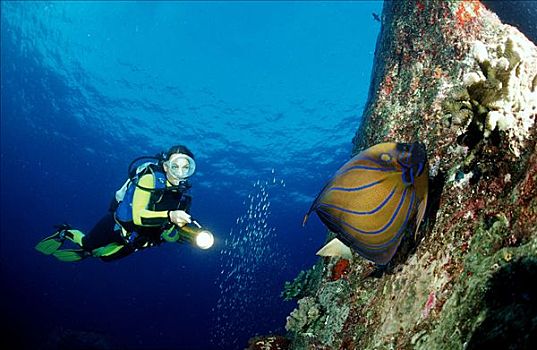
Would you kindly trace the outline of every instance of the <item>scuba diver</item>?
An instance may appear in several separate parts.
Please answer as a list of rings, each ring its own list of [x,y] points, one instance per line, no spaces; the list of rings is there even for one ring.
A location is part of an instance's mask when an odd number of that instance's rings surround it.
[[[54,256],[61,261],[78,261],[90,256],[97,257],[104,261],[118,260],[136,251],[161,244],[163,242],[190,242],[203,249],[211,247],[214,242],[214,236],[208,231],[203,229],[190,215],[191,196],[186,193],[191,186],[187,179],[194,174],[196,166],[193,153],[184,145],[177,145],[156,157],[139,157],[129,165],[129,177],[122,187],[117,191],[112,201],[109,212],[97,223],[87,235],[66,224],[56,226],[57,231],[37,244],[35,248],[41,253]],[[66,242],[76,247],[60,249]],[[141,160],[147,161],[137,166]]]

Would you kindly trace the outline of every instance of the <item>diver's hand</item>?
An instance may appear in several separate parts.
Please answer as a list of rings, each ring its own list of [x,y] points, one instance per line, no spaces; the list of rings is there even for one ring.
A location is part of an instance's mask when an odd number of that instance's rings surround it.
[[[168,215],[170,222],[171,222],[179,227],[182,227],[192,221],[190,215],[184,211],[180,210],[173,210],[175,211],[170,211],[169,210]]]

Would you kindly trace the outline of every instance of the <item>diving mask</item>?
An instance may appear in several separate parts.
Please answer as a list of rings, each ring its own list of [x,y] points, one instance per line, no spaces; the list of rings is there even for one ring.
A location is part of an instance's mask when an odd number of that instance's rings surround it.
[[[194,159],[193,159],[187,155],[183,154],[173,154],[168,161],[165,162],[170,176],[178,180],[186,179],[192,175],[195,171],[196,165]]]

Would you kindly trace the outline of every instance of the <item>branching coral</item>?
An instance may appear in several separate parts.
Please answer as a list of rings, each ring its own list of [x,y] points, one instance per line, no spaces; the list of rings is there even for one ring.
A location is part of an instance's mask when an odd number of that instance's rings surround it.
[[[509,35],[501,45],[488,47],[482,42],[478,41],[474,43],[472,50],[473,57],[479,66],[479,70],[469,72],[464,76],[463,81],[468,93],[468,100],[461,102],[467,110],[473,110],[473,118],[472,122],[484,138],[488,138],[495,129],[507,136],[511,152],[518,157],[533,126],[537,115],[537,90],[534,82],[537,78],[537,56],[531,42],[521,36]]]

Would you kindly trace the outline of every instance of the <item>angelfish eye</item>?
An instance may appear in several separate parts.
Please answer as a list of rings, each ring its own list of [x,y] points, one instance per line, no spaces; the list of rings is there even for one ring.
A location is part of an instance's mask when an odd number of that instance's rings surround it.
[[[392,160],[392,156],[390,154],[386,153],[382,153],[380,156],[381,161],[386,162],[390,162]]]

